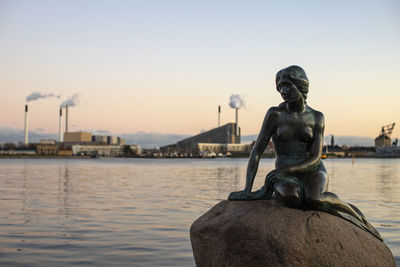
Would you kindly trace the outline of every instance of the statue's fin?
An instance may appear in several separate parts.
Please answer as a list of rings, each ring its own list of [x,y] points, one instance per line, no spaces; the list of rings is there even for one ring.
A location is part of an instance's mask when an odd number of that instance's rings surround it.
[[[380,240],[383,241],[382,237],[381,236],[377,230],[369,223],[366,220],[364,216],[359,210],[357,207],[356,209],[354,209],[357,213],[360,212],[364,220],[366,221],[364,222],[362,222],[354,217],[348,214],[340,212],[341,211],[325,211],[327,212],[342,218],[354,224],[364,230],[370,233]],[[356,206],[350,204],[352,208]]]

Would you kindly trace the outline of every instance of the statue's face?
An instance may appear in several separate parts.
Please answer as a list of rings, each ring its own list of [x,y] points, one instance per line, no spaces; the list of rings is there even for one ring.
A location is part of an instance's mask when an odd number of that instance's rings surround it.
[[[289,103],[297,101],[301,99],[303,99],[303,95],[301,93],[293,83],[284,81],[278,84],[278,90],[282,97],[285,102]]]

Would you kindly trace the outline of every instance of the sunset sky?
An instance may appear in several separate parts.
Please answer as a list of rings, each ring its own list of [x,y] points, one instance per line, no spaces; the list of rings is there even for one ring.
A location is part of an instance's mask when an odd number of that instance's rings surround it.
[[[376,137],[382,125],[397,122],[393,137],[400,137],[400,0],[354,1],[177,1],[173,0],[119,1],[40,1],[0,0],[0,90],[1,94],[0,127],[23,128],[24,108],[27,96],[34,92],[60,94],[60,98],[52,97],[29,102],[29,129],[52,133],[58,132],[58,110],[61,102],[78,93],[79,105],[70,108],[71,130],[104,130],[118,134],[143,131],[148,132],[176,134],[197,134],[203,129],[207,130],[217,126],[217,109],[220,104],[222,109],[221,123],[234,122],[235,112],[228,106],[230,94],[241,94],[247,106],[239,111],[239,121],[243,135],[257,134],[267,109],[282,102],[274,83],[276,71],[293,64],[304,67],[310,81],[308,105],[325,113],[326,126],[325,134],[365,136]]]

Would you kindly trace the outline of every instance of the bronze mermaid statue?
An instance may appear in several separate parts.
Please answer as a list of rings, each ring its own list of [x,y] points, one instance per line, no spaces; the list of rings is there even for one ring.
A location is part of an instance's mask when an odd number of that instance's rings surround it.
[[[328,180],[327,171],[321,159],[324,129],[324,115],[320,112],[309,107],[306,102],[309,86],[309,81],[304,70],[300,67],[293,65],[279,71],[276,76],[276,88],[284,100],[279,106],[270,108],[266,114],[259,135],[250,155],[246,175],[246,184],[244,190],[231,193],[227,199],[236,201],[270,199],[274,193],[275,197],[280,204],[293,208],[310,209],[330,213],[348,220],[382,240],[376,229],[370,224],[358,208],[341,200],[336,194],[326,191]],[[261,156],[266,148],[271,138],[274,146],[276,156],[275,169],[267,174],[264,185],[259,191],[251,192]]]

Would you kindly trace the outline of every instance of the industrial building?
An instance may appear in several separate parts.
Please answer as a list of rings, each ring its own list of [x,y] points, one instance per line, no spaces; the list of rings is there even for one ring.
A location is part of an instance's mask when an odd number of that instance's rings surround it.
[[[76,155],[99,156],[116,157],[122,156],[126,154],[124,150],[126,143],[125,139],[113,136],[99,135],[93,135],[89,132],[64,132],[64,147],[67,146],[72,150],[72,154]],[[140,151],[140,147],[133,150],[132,149],[129,151]]]
[[[252,144],[224,144],[204,143],[198,143],[197,146],[197,150],[200,156],[205,156],[209,155],[216,156],[220,154],[225,155],[232,155],[233,152],[234,154],[241,153],[250,153],[250,152],[252,148]],[[211,152],[212,154],[207,154]]]
[[[102,143],[107,144],[107,140],[108,140],[107,136],[103,135],[93,135],[92,138],[92,142],[98,143]]]
[[[95,155],[102,156],[138,156],[142,151],[140,145],[126,145],[126,140],[120,137],[105,135],[94,135],[90,132],[78,131],[80,132],[72,132],[68,131],[68,105],[61,106],[59,112],[59,132],[58,141],[54,140],[40,140],[40,143],[29,143],[28,114],[28,105],[25,105],[24,109],[25,113],[24,126],[24,145],[26,148],[31,147],[30,150],[20,150],[8,149],[4,151],[1,148],[0,155],[54,155],[65,156],[80,155],[91,156]],[[65,108],[65,132],[63,132],[62,125],[62,109]]]
[[[390,147],[392,146],[391,139],[391,135],[393,131],[395,124],[396,123],[393,123],[382,127],[381,131],[378,137],[376,138],[375,139],[375,147],[377,151],[384,150],[386,149],[384,148]]]
[[[97,156],[108,156],[115,157],[122,156],[124,153],[124,146],[118,146],[98,145],[73,145],[72,147],[73,155]]]
[[[394,123],[387,125],[383,126],[379,135],[376,139],[375,137],[375,142],[376,156],[381,157],[399,157],[400,155],[400,148],[398,145],[398,141],[396,138],[392,143],[391,135],[393,131],[395,124],[396,123]]]
[[[124,150],[124,151],[129,157],[129,153],[131,155],[140,155],[142,153],[142,149],[140,145],[125,145]]]
[[[89,132],[65,132],[64,135],[64,143],[85,144],[111,145],[125,145],[126,143],[125,139],[118,137],[114,136],[100,135],[93,135]]]
[[[126,144],[126,140],[122,138],[114,136],[100,135],[92,135],[91,141],[94,143],[101,145],[124,145]]]
[[[381,148],[386,147],[390,147],[391,145],[391,138],[389,136],[385,135],[381,135],[376,138],[375,139],[375,147],[380,149]]]
[[[192,148],[194,143],[213,143],[228,144],[232,143],[236,144],[240,144],[240,128],[237,128],[235,123],[229,123],[222,126],[199,134],[192,137],[190,137],[178,142],[177,144],[180,149],[184,151],[188,151]]]
[[[79,143],[88,142],[92,142],[92,134],[89,132],[65,132],[64,135],[64,143]]]
[[[120,157],[126,155],[126,147],[129,147],[129,151],[134,155],[139,155],[141,151],[141,147],[138,145],[132,145],[128,146],[122,145],[98,145],[92,144],[94,145],[73,145],[72,147],[73,155],[92,156],[115,157]]]
[[[206,151],[218,153],[224,153],[228,152],[230,148],[235,149],[244,150],[248,148],[240,144],[240,129],[236,123],[229,123],[224,125],[185,139],[174,144],[160,147],[160,151],[163,155],[170,156],[175,155],[194,156],[201,156],[202,151]],[[232,146],[233,143],[237,146]]]
[[[118,138],[114,136],[107,136],[107,143],[110,145],[116,145],[118,142]]]
[[[58,149],[57,142],[54,140],[40,140],[40,143],[36,145],[36,153],[39,155],[57,155],[58,151]]]

